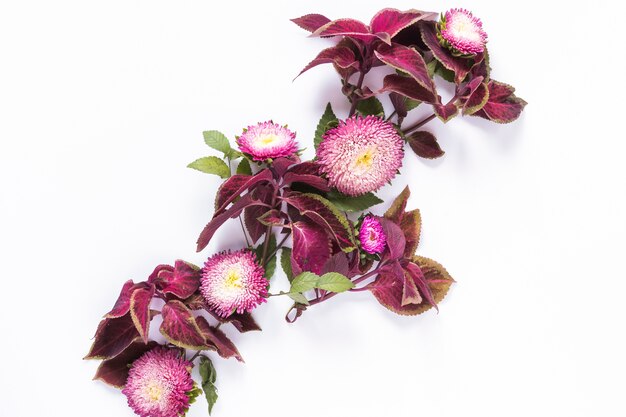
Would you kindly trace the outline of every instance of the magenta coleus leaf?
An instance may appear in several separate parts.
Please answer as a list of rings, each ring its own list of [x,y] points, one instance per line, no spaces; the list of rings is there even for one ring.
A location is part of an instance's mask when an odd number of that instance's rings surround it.
[[[331,272],[336,272],[350,278],[356,275],[351,271],[350,264],[348,259],[348,255],[342,252],[337,252],[328,259],[325,263],[319,275]]]
[[[247,230],[251,238],[252,244],[255,244],[264,234],[267,228],[268,227],[258,220],[261,216],[265,215],[268,211],[268,207],[255,205],[244,209],[244,222]],[[273,187],[266,185],[261,185],[252,191],[254,197],[270,206],[273,198]]]
[[[268,205],[263,202],[254,199],[250,194],[247,194],[238,200],[229,208],[220,214],[214,217],[205,227],[201,233],[197,241],[197,251],[200,252],[207,246],[217,229],[223,225],[229,218],[237,218],[245,208],[257,205],[268,207]]]
[[[358,69],[359,63],[355,56],[354,52],[350,49],[344,46],[335,46],[323,50],[297,75],[299,76],[313,67],[323,64],[331,63],[340,68],[345,69],[351,67]]]
[[[411,77],[394,74],[388,74],[383,81],[383,88],[378,92],[394,92],[411,99],[431,103],[439,103],[439,97],[416,81]]]
[[[249,312],[241,313],[243,314],[234,313],[229,316],[225,318],[221,317],[211,310],[207,310],[215,319],[222,323],[231,323],[239,332],[243,333],[251,331],[260,331],[262,330]]]
[[[215,217],[224,212],[229,204],[246,191],[260,183],[270,181],[273,179],[270,169],[263,169],[253,176],[243,175],[234,175],[225,181],[219,189],[216,198],[216,210],[214,216]]]
[[[402,231],[399,225],[384,217],[375,217],[380,223],[386,237],[386,244],[387,248],[382,257],[394,260],[403,257],[406,244],[406,240]]]
[[[293,240],[293,244],[291,256],[291,263],[294,277],[305,271],[312,272],[319,275],[331,255],[331,243],[325,230],[315,223],[307,220],[292,222],[291,227]]]
[[[375,54],[377,58],[386,64],[409,75],[425,89],[432,94],[433,97],[437,97],[436,90],[433,80],[429,76],[427,68],[423,58],[416,50],[399,44],[394,44],[390,46],[383,45],[376,50]]]
[[[417,131],[407,136],[407,140],[412,150],[419,156],[423,158],[432,159],[438,158],[444,155],[444,151],[442,150],[433,134],[425,131]]]
[[[123,352],[111,359],[103,361],[99,366],[93,379],[102,381],[114,387],[122,389],[126,382],[131,364],[146,352],[152,349],[158,345],[156,342],[152,341],[145,343],[141,341],[135,341],[128,346]]]
[[[132,294],[132,289],[136,286],[132,280],[127,280],[124,284],[120,293],[111,311],[104,316],[107,318],[116,318],[120,317],[124,315],[129,312],[130,306],[130,298]]]
[[[117,318],[106,318],[101,321],[97,329],[94,341],[89,352],[84,359],[109,359],[115,357],[126,349],[132,342],[140,337],[135,325],[129,313]]]
[[[405,267],[406,274],[407,278],[410,277],[416,287],[419,288],[419,292],[423,295],[425,299],[431,306],[435,307],[438,312],[438,307],[431,290],[421,269],[415,263],[409,262]]]
[[[371,19],[370,26],[371,32],[376,33],[384,32],[388,34],[390,38],[392,38],[403,29],[420,20],[427,19],[432,19],[436,17],[438,13],[426,12],[413,9],[405,11],[401,11],[397,9],[387,8],[380,11]]]
[[[422,39],[438,61],[447,69],[454,72],[455,76],[455,81],[458,85],[464,80],[474,64],[474,60],[466,58],[453,56],[451,52],[440,44],[437,35],[436,23],[432,21],[420,21],[419,25],[422,35]]]
[[[161,292],[168,294],[172,294],[179,298],[184,299],[189,297],[200,287],[200,271],[198,267],[181,260],[177,260],[174,267],[171,270],[167,269],[160,272],[154,282]]]
[[[183,302],[176,300],[171,300],[164,305],[161,312],[163,319],[160,330],[164,337],[171,343],[177,346],[189,349],[200,350],[207,349],[206,340],[201,330],[198,326],[192,312]]]
[[[520,115],[527,103],[522,99],[514,95],[515,89],[511,86],[494,80],[490,80],[488,86],[488,100],[480,110],[474,113],[474,115],[499,123],[509,123],[517,119]]]
[[[292,23],[293,22],[302,28],[310,32],[314,32],[322,26],[330,22],[330,19],[320,14],[308,14],[297,18],[291,19]]]
[[[199,315],[196,319],[197,327],[201,330],[202,334],[209,345],[215,349],[221,357],[226,358],[235,357],[239,362],[244,362],[239,352],[234,344],[222,331],[215,327],[210,326],[206,319]]]
[[[458,109],[454,101],[446,104],[433,104],[433,106],[435,113],[439,119],[446,123],[458,114]]]
[[[421,217],[418,209],[406,212],[406,206],[410,193],[408,185],[392,203],[390,207],[383,217],[399,225],[404,235],[406,244],[403,257],[408,258],[412,257],[418,245],[421,231]]]
[[[283,200],[288,204],[297,209],[301,215],[306,217],[326,229],[344,252],[349,252],[355,249],[354,232],[345,215],[340,212],[326,199],[316,194],[296,193],[291,193]]]
[[[348,36],[352,38],[361,40],[366,42],[370,42],[379,37],[371,33],[368,26],[358,20],[346,18],[347,19],[338,19],[327,23],[313,32],[311,36],[329,37],[332,36]]]
[[[143,339],[144,343],[148,343],[148,335],[151,318],[150,308],[150,304],[154,295],[155,291],[154,285],[150,285],[146,287],[135,289],[132,293],[130,301],[130,314],[133,322],[137,330]]]
[[[278,210],[273,209],[268,211],[258,218],[258,221],[265,226],[283,226],[286,220],[283,218],[284,214]]]

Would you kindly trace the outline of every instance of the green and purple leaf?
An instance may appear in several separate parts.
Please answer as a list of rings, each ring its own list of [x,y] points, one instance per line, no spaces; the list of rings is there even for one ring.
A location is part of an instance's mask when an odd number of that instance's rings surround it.
[[[383,254],[383,259],[397,260],[403,257],[406,245],[406,241],[404,234],[399,225],[388,219],[383,217],[377,217],[382,227],[385,234],[387,243],[386,244],[387,248]]]
[[[140,341],[136,341],[131,344],[122,352],[113,358],[103,361],[99,366],[93,379],[102,381],[109,385],[119,389],[123,388],[126,382],[130,368],[133,362],[145,353],[159,345],[153,341],[146,343]]]
[[[235,174],[222,184],[217,192],[214,217],[215,217],[224,212],[227,206],[246,191],[254,187],[259,183],[271,181],[273,177],[271,171],[268,169],[263,169],[253,176]]]
[[[165,294],[172,294],[179,298],[184,299],[189,297],[200,287],[200,269],[196,266],[181,260],[176,260],[173,270],[162,270],[154,281],[158,289]]]
[[[303,220],[292,223],[291,228],[292,230],[293,244],[291,255],[291,266],[293,275],[298,275],[305,271],[311,272],[319,274],[331,255],[331,243],[325,230],[321,228],[314,222],[307,220]]]
[[[132,280],[127,280],[124,284],[120,293],[111,311],[105,315],[105,318],[118,318],[124,316],[129,311],[130,307],[130,298],[132,294],[132,290],[136,287]]]
[[[436,104],[438,103],[433,104],[434,111],[438,118],[445,123],[450,120],[458,114],[458,108],[454,102],[450,102],[446,104]]]
[[[359,62],[356,58],[354,53],[351,49],[344,46],[335,46],[322,50],[298,75],[298,77],[313,67],[323,64],[331,63],[342,69],[352,67],[358,70],[359,66]]]
[[[144,288],[137,288],[132,293],[130,301],[130,313],[132,320],[144,343],[148,343],[148,335],[151,318],[150,308],[150,304],[154,295],[155,291],[154,285],[150,285]]]
[[[301,183],[315,188],[321,191],[327,192],[330,191],[327,180],[321,175],[320,167],[318,163],[314,162],[302,162],[302,163],[295,165],[288,169],[284,176],[283,182],[285,185],[289,185],[293,183]]]
[[[395,74],[388,74],[383,81],[383,88],[378,92],[393,92],[409,98],[413,100],[421,101],[431,103],[439,103],[439,97],[431,91],[423,86],[414,79],[412,77]]]
[[[322,26],[330,22],[330,19],[320,14],[309,14],[296,18],[290,20],[300,27],[310,32],[314,32]]]
[[[221,317],[211,310],[207,309],[208,312],[218,321],[222,323],[231,323],[239,332],[243,333],[251,331],[260,331],[262,330],[256,322],[252,316],[251,313],[247,312],[241,314],[237,313],[232,314],[226,318]]]
[[[245,226],[249,233],[253,245],[263,236],[267,228],[263,223],[259,221],[260,217],[268,213],[268,207],[262,206],[251,206],[244,209],[243,215]],[[251,191],[253,198],[254,197],[270,206],[273,198],[273,187],[266,185],[261,185]]]
[[[91,347],[89,352],[84,359],[102,359],[104,360],[112,358],[124,351],[131,343],[140,337],[135,325],[129,313],[123,316],[116,318],[106,318],[101,321],[98,327],[95,335],[95,339]]]
[[[474,64],[474,60],[466,58],[453,56],[451,52],[440,44],[437,35],[436,22],[430,21],[420,21],[419,26],[422,33],[422,40],[430,50],[438,61],[447,69],[454,72],[456,84],[460,84],[464,80]]]
[[[488,100],[480,110],[474,113],[474,115],[490,120],[497,123],[510,123],[517,119],[520,115],[527,103],[522,99],[514,95],[515,89],[511,86],[494,80],[490,80],[488,86]]]
[[[347,36],[351,38],[361,40],[369,43],[376,39],[381,38],[381,34],[375,34],[371,33],[369,27],[360,21],[353,19],[346,18],[344,19],[338,19],[327,23],[314,31],[311,36],[318,37]],[[390,41],[389,36],[385,34],[387,36],[382,36],[382,40],[388,43]]]
[[[372,33],[379,33],[383,32],[388,34],[391,39],[403,29],[420,20],[436,18],[437,14],[430,12],[426,12],[413,9],[405,11],[401,11],[397,9],[387,8],[380,11],[371,19],[370,28]]]
[[[420,54],[414,49],[398,44],[394,44],[391,46],[382,45],[375,53],[377,58],[392,68],[399,70],[409,75],[425,89],[431,93],[433,97],[437,97],[435,85],[433,81],[430,77],[424,60]]]
[[[432,133],[425,131],[417,131],[407,136],[407,141],[411,148],[415,153],[417,155],[423,158],[432,159],[438,158],[444,155],[444,152],[439,145],[435,137]]]
[[[484,78],[479,76],[470,81],[465,88],[464,95],[460,98],[463,104],[462,109],[463,115],[471,115],[484,107],[489,98],[489,90],[487,84],[483,82]]]
[[[173,300],[167,302],[163,307],[161,312],[163,319],[160,329],[163,336],[171,343],[177,346],[188,349],[199,350],[207,349],[208,347],[202,331],[198,326],[192,312],[183,302],[177,300]]]
[[[215,349],[221,357],[226,358],[235,357],[239,362],[244,362],[241,356],[233,342],[220,330],[218,328],[210,326],[206,319],[199,315],[196,319],[196,326],[200,329],[203,336],[207,343]]]

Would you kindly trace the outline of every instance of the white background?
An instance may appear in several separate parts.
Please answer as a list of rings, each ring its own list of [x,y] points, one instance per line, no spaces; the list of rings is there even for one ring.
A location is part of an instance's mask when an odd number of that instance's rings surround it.
[[[100,317],[110,309],[125,279],[144,280],[156,265],[183,258],[200,265],[215,250],[242,246],[236,225],[219,233],[205,253],[195,254],[194,240],[212,213],[212,200],[219,180],[184,167],[189,161],[211,153],[202,141],[202,130],[218,129],[233,137],[246,125],[272,118],[297,131],[301,145],[311,147],[313,130],[329,98],[343,117],[348,107],[337,93],[339,84],[330,65],[316,68],[292,83],[299,70],[330,40],[311,39],[287,19],[311,12],[366,20],[383,6],[441,11],[461,4],[482,18],[489,37],[493,78],[512,84],[529,104],[521,119],[512,125],[496,125],[474,118],[458,118],[444,126],[437,120],[428,125],[447,153],[444,158],[429,163],[408,152],[401,176],[380,194],[389,199],[409,183],[413,193],[408,207],[421,209],[424,225],[419,253],[442,262],[458,282],[437,313],[407,318],[391,314],[366,293],[348,294],[310,309],[294,326],[282,320],[290,301],[274,299],[254,312],[264,332],[242,334],[228,328],[247,364],[216,359],[220,396],[214,416],[272,415],[277,416],[625,416],[624,257],[626,171],[622,112],[624,96],[623,7],[607,1],[584,2],[402,1],[262,1],[90,1],[4,1],[0,6],[0,247],[2,286],[0,309],[0,416],[132,416],[120,393],[91,379],[98,362],[82,361]],[[204,398],[190,410],[190,417],[206,416]],[[286,286],[281,274],[273,279],[273,291]],[[428,114],[422,108],[408,122]]]

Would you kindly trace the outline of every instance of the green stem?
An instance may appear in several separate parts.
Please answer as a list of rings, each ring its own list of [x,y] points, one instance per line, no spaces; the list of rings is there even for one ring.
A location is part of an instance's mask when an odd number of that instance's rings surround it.
[[[273,258],[271,257],[275,256],[279,249],[281,249],[287,239],[290,235],[291,234],[291,230],[288,231],[288,232],[274,250],[271,252],[263,265],[265,267],[269,261]]]
[[[352,94],[352,102],[348,117],[349,117],[353,116],[356,110],[357,105],[361,98]],[[360,74],[359,78],[357,82],[356,89],[355,91],[360,91],[362,87],[366,73],[366,71],[361,71]]]

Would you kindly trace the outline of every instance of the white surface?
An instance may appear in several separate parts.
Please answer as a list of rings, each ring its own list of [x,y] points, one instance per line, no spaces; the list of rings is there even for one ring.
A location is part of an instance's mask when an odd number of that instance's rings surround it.
[[[612,2],[544,2],[513,6],[507,2],[393,1],[389,6],[438,10],[461,5],[481,16],[489,34],[494,78],[515,85],[520,96],[530,103],[519,122],[504,127],[473,118],[457,119],[445,126],[436,121],[427,127],[437,135],[447,155],[430,163],[407,154],[401,176],[382,195],[393,196],[408,182],[414,193],[408,205],[422,209],[424,231],[419,253],[442,262],[458,281],[440,311],[409,319],[393,315],[366,293],[348,294],[311,309],[294,325],[284,323],[288,300],[275,300],[255,311],[264,332],[242,335],[229,331],[247,362],[216,360],[220,398],[213,415],[338,416],[626,416],[623,398],[625,363],[624,319],[626,311],[623,259],[626,218],[623,118],[622,7]],[[292,78],[328,41],[311,39],[287,19],[311,12],[367,20],[385,2],[331,1],[302,2],[124,1],[93,2],[60,0],[4,2],[0,6],[0,248],[2,260],[2,302],[0,306],[0,416],[132,416],[121,394],[91,379],[98,363],[82,361],[101,315],[109,310],[125,279],[144,280],[156,264],[183,258],[199,264],[217,245],[202,254],[194,254],[194,241],[210,215],[217,180],[184,167],[189,161],[209,153],[200,132],[214,128],[233,136],[248,124],[271,118],[297,130],[301,143],[308,144],[330,92],[338,104],[337,80],[330,66],[318,67],[292,83]],[[222,231],[216,240],[221,248],[238,246],[242,242]],[[190,417],[206,416],[204,399],[191,408]],[[284,284],[278,275],[274,289]]]

